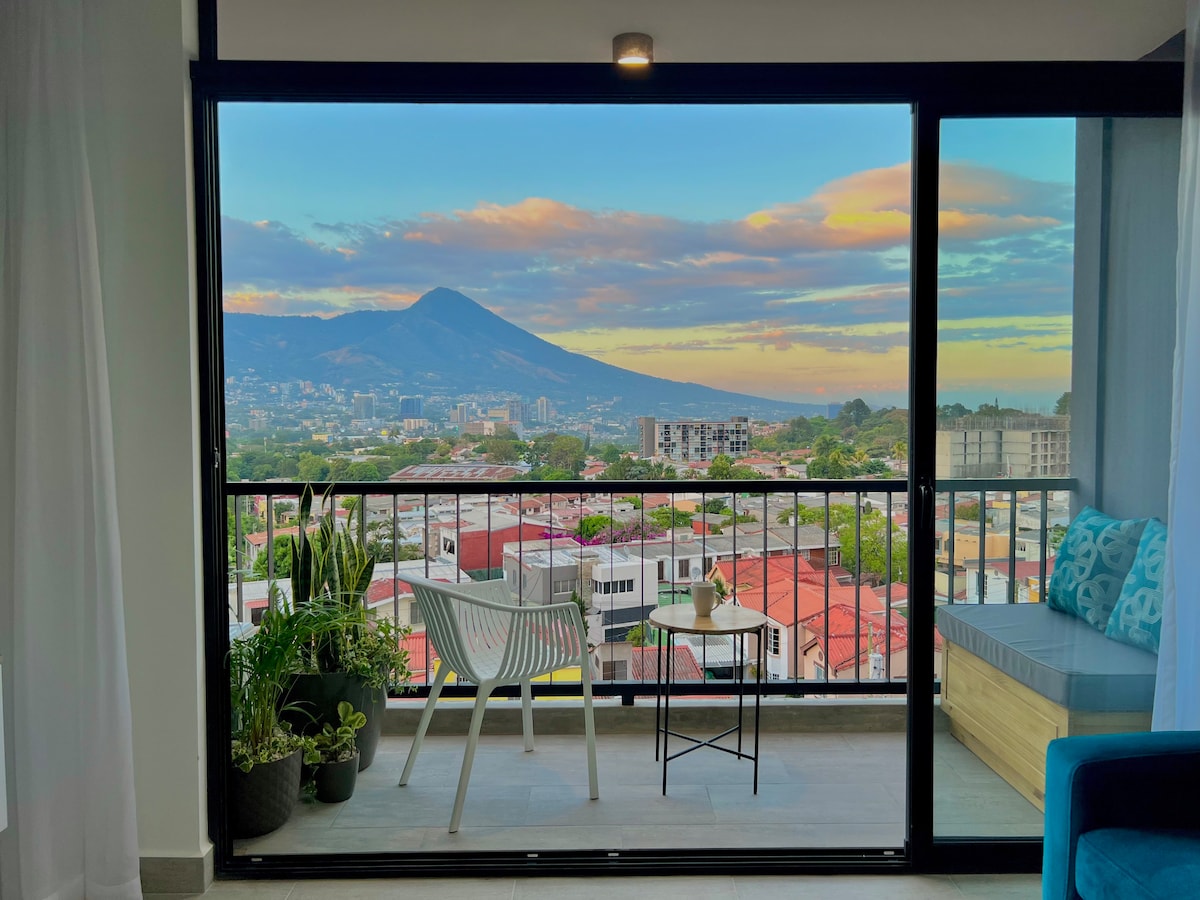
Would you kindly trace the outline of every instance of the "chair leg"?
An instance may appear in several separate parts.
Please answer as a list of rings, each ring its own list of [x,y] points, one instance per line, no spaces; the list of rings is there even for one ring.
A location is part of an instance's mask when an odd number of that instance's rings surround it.
[[[432,717],[436,703],[450,670],[448,666],[443,665],[440,670],[431,689],[430,693],[416,732],[399,782],[399,786],[405,786],[409,779]]]
[[[449,828],[450,834],[458,831],[464,804],[472,766],[484,712],[488,698],[496,686],[495,682],[485,681],[479,684],[476,701],[473,711],[455,800]]]
[[[522,719],[524,742],[525,752],[534,751],[534,738],[533,725],[531,680],[525,680],[521,682],[522,702]]]
[[[592,696],[592,689],[590,676],[585,676],[583,680],[585,731],[587,746],[589,778],[590,798],[596,800],[599,796],[598,779],[596,755],[596,740]],[[588,662],[585,656],[584,665]]]

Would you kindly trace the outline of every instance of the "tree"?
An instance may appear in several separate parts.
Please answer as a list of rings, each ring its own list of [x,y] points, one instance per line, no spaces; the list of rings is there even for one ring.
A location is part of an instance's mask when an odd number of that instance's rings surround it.
[[[688,527],[692,521],[692,515],[682,510],[671,507],[661,507],[651,511],[646,517],[656,525],[665,529],[670,529],[676,527]]]
[[[586,452],[583,441],[576,437],[567,435],[563,435],[555,438],[550,447],[547,457],[547,464],[552,467],[565,470],[571,473],[572,477],[578,477],[586,460]]]
[[[839,428],[844,430],[849,427],[857,428],[861,426],[871,414],[870,407],[859,397],[843,405],[835,421]]]
[[[703,510],[705,513],[718,514],[724,514],[732,512],[728,505],[727,500],[722,497],[706,499],[703,504]]]
[[[854,473],[852,466],[847,459],[845,451],[838,447],[834,447],[829,453],[815,457],[809,463],[807,469],[810,478],[841,479],[852,477]]]
[[[635,647],[644,647],[650,645],[650,638],[649,629],[646,622],[642,621],[630,627],[626,633],[625,639]]]
[[[424,555],[423,548],[418,544],[405,541],[402,535],[394,531],[392,519],[385,519],[367,526],[365,547],[375,558],[378,562],[386,562],[422,559]],[[395,546],[396,553],[392,554]],[[392,540],[395,534],[396,540]]]
[[[330,472],[329,463],[324,459],[311,452],[301,453],[298,462],[298,469],[297,476],[300,481],[309,482],[322,482],[328,480]]]
[[[367,482],[379,482],[384,479],[375,463],[368,461],[357,461],[350,464],[347,470],[347,479],[352,481]]]
[[[622,457],[622,453],[619,447],[611,443],[607,443],[601,447],[598,455],[601,461],[609,465],[617,462]]]
[[[937,408],[937,417],[940,419],[952,419],[965,417],[971,414],[971,410],[962,404],[957,402],[949,405],[939,405]]]
[[[275,535],[273,542],[274,568],[273,576],[277,579],[285,578],[290,576],[291,559],[291,537],[287,535]],[[259,553],[255,560],[253,567],[254,576],[261,579],[268,577],[268,553],[264,550]]]
[[[977,521],[979,516],[980,509],[980,505],[978,501],[967,501],[956,504],[955,515],[958,520]]]
[[[477,447],[477,451],[481,451],[488,462],[497,465],[505,465],[520,462],[525,447],[523,443],[516,440],[495,437],[486,439]]]
[[[854,521],[850,521],[837,527],[837,533],[841,548],[842,566],[853,572],[858,571],[881,582],[889,581],[907,583],[908,579],[907,540],[899,526],[892,522],[877,509],[861,515],[858,542],[861,546],[861,567],[859,561]],[[892,534],[891,570],[889,574],[887,563],[887,537],[889,528]]]
[[[837,437],[829,434],[821,434],[814,439],[811,449],[814,457],[821,457],[828,456],[832,451],[840,446],[840,442]]]
[[[902,462],[907,460],[908,452],[908,446],[907,441],[902,440],[898,440],[891,446],[890,453],[893,459]]]
[[[1054,415],[1065,416],[1070,415],[1071,392],[1067,391],[1062,394],[1056,402],[1054,410]]]
[[[711,461],[708,471],[708,478],[716,480],[729,480],[732,476],[733,458],[725,454],[717,454]]]
[[[575,535],[585,542],[592,540],[602,533],[612,528],[613,524],[611,517],[601,514],[596,514],[581,518],[575,530]]]

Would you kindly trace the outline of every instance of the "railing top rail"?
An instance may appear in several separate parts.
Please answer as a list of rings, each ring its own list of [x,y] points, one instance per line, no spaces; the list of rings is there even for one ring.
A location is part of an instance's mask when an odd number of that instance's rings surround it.
[[[604,494],[685,493],[704,493],[714,495],[737,493],[812,493],[816,494],[881,493],[907,493],[909,483],[904,479],[851,479],[829,480],[767,479],[763,480],[696,481],[677,480],[599,481],[494,481],[333,482],[332,487],[336,495],[373,495],[454,494],[464,495],[600,493]],[[1072,477],[1027,477],[1023,478],[953,478],[936,480],[936,491],[1074,490],[1078,480]],[[225,492],[229,497],[266,494],[277,496],[299,496],[305,482],[240,482],[226,482]],[[321,495],[331,483],[313,483],[314,494]]]
[[[763,480],[695,481],[681,480],[651,481],[480,481],[332,482],[333,492],[338,495],[387,495],[436,494],[485,495],[508,494],[589,494],[702,493],[716,496],[735,493],[906,493],[909,483],[904,479],[855,479],[833,480],[767,479]],[[266,494],[277,496],[298,496],[303,489],[305,482],[241,482],[226,482],[225,491],[228,496],[240,496]],[[328,482],[313,482],[313,491],[318,497],[331,486]]]
[[[1077,486],[1077,479],[1073,477],[1027,477],[1023,478],[954,478],[946,479],[940,478],[936,480],[935,489],[939,491],[980,491],[1043,490],[1051,491],[1074,490]]]

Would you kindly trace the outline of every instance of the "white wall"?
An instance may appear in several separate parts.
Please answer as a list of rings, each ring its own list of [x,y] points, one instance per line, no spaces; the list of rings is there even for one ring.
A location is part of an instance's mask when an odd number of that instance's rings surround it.
[[[89,118],[89,145],[99,163],[92,171],[99,231],[113,412],[131,699],[134,719],[135,765],[139,841],[141,856],[198,857],[208,848],[204,767],[204,728],[196,398],[195,301],[192,276],[190,109],[186,40],[196,32],[194,4],[153,0],[128,0],[91,8],[88,31],[101,60],[95,72],[94,117]]]
[[[667,62],[1004,60],[1009,59],[1137,59],[1184,28],[1185,0],[831,0],[404,0],[219,0],[221,56],[231,58],[451,61],[547,61],[606,62],[611,60],[611,38],[622,31],[644,31],[654,36],[656,60]]]
[[[1077,128],[1075,329],[1072,365],[1072,474],[1079,479],[1079,491],[1072,501],[1073,513],[1087,503],[1117,517],[1157,516],[1166,521],[1169,474],[1173,353],[1175,333],[1176,201],[1179,165],[1180,123],[1178,119],[1081,120]]]

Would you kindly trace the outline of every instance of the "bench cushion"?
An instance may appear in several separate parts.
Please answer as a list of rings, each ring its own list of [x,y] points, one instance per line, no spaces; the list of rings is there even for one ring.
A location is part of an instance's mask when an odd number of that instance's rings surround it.
[[[1078,839],[1075,868],[1075,889],[1084,900],[1175,900],[1186,897],[1195,897],[1200,886],[1200,829],[1152,829],[1104,828],[1083,833]]]
[[[1145,711],[1152,710],[1157,657],[1150,652],[1110,640],[1082,619],[1051,609],[1042,603],[1026,604],[956,604],[937,609],[938,626],[943,638],[960,646],[1055,703],[1074,711]]]

